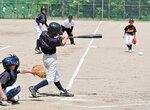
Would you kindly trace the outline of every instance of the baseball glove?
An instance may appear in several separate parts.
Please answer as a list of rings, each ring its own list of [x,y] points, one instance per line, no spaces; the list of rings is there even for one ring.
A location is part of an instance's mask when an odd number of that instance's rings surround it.
[[[134,37],[132,41],[133,44],[135,45],[137,42],[136,37]]]
[[[46,67],[45,69],[44,65],[35,65],[34,67],[33,65],[31,72],[32,70],[32,74],[37,76],[41,78],[46,78]]]

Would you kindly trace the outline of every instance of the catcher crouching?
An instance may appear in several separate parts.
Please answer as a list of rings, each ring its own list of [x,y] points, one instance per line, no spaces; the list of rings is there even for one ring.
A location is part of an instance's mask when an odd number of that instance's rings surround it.
[[[4,106],[10,105],[16,103],[18,103],[19,99],[19,95],[18,95],[21,90],[21,87],[19,85],[15,85],[15,83],[17,80],[17,78],[18,74],[22,74],[29,73],[29,72],[24,70],[20,71],[18,69],[20,65],[20,63],[19,58],[15,55],[11,55],[7,57],[5,57],[2,61],[2,62],[4,69],[4,73],[3,71],[0,75],[0,104]]]
[[[45,66],[47,70],[46,75],[46,79],[45,79],[39,83],[34,86],[30,86],[29,89],[31,93],[31,94],[35,99],[37,96],[37,91],[41,88],[49,84],[50,84],[54,83],[57,88],[58,88],[60,92],[60,96],[70,97],[74,96],[74,95],[70,93],[65,89],[62,86],[60,82],[60,77],[58,72],[56,68],[57,66],[57,62],[56,47],[59,46],[64,46],[66,44],[68,37],[63,36],[62,33],[61,25],[55,22],[51,22],[48,27],[48,31],[43,31],[41,35],[39,40],[40,42],[40,46],[42,51],[44,55],[43,56],[43,60],[44,66]]]

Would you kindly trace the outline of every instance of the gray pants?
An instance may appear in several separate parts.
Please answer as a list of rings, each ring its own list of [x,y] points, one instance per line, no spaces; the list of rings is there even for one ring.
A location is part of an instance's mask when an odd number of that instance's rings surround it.
[[[57,67],[57,57],[56,53],[55,53],[51,55],[47,54],[44,54],[43,58],[43,62],[46,68],[47,68],[47,73],[46,71],[47,76],[46,79],[49,83],[49,84],[60,81],[60,75],[58,74]]]

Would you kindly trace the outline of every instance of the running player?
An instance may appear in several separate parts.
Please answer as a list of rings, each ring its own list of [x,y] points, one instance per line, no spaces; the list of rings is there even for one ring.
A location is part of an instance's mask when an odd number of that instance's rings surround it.
[[[125,37],[125,41],[128,48],[128,50],[131,54],[132,50],[132,43],[134,36],[135,38],[136,32],[136,27],[132,24],[134,24],[134,20],[133,19],[129,19],[129,25],[128,25],[123,29],[125,30],[123,38]]]

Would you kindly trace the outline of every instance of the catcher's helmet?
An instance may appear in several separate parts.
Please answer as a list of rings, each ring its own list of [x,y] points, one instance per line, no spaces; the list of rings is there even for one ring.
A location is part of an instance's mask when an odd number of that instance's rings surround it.
[[[42,10],[47,10],[45,6],[42,6],[41,8],[41,12],[42,14]]]
[[[17,63],[19,63],[17,59],[12,56],[11,56],[4,58],[2,61],[2,62],[4,69],[9,70],[11,69],[9,68],[13,65],[17,65],[15,66],[20,65]]]
[[[55,36],[60,35],[64,34],[62,33],[62,29],[60,24],[56,22],[51,22],[48,27],[48,31],[49,35]]]

